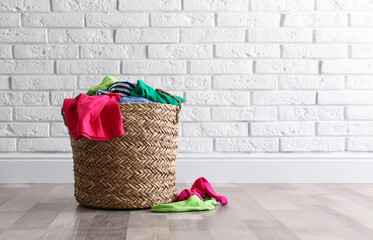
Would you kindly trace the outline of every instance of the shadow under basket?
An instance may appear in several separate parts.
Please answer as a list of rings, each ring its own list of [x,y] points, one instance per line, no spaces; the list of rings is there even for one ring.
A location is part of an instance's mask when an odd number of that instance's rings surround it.
[[[181,104],[178,99],[163,90],[157,90],[175,98],[180,106],[158,103],[120,103],[120,108],[123,120],[125,135],[113,139],[100,141],[83,138],[77,141],[70,136],[74,162],[74,193],[76,201],[84,206],[94,208],[121,209],[131,209],[148,208],[157,204],[171,203],[177,195],[175,166],[178,144],[178,124]]]

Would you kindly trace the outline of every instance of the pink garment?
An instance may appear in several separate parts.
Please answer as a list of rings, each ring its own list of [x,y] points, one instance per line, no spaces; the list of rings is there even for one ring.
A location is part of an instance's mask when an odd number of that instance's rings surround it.
[[[228,204],[228,200],[225,196],[216,194],[216,193],[213,189],[210,184],[204,177],[201,177],[195,181],[190,190],[189,189],[185,189],[178,195],[174,201],[175,202],[187,200],[190,196],[195,195],[199,197],[202,200],[205,195],[209,197],[215,198],[216,200],[217,201],[224,205]]]
[[[65,99],[63,105],[63,109],[67,125],[70,132],[74,139],[78,140],[84,137],[94,140],[106,140],[118,137],[124,135],[124,131],[121,113],[118,101],[121,99],[121,95],[114,93],[109,93],[111,94],[89,96],[83,93],[72,99]]]

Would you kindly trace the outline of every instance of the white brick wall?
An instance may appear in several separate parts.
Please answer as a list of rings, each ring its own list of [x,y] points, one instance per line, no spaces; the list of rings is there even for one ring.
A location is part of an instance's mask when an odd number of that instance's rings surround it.
[[[357,1],[343,0],[118,0],[1,0],[0,5],[0,152],[63,152],[71,150],[67,130],[62,121],[60,108],[64,98],[71,98],[100,82],[106,74],[114,75],[122,81],[134,82],[140,78],[152,86],[186,97],[180,120],[180,152],[256,152],[373,151],[373,2],[366,0]]]

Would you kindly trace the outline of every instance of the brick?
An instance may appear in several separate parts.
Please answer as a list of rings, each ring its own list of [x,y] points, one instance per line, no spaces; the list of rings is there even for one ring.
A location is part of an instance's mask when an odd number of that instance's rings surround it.
[[[337,89],[343,89],[345,80],[343,76],[335,76],[315,75],[284,75],[279,77],[279,88],[282,89]]]
[[[283,43],[290,42],[312,42],[312,32],[310,29],[294,28],[252,28],[248,30],[248,38],[249,42],[257,42],[261,43],[266,42],[285,42]]]
[[[310,122],[254,122],[250,124],[250,132],[252,136],[300,136],[315,135],[315,128],[314,123]]]
[[[226,74],[230,73],[239,74],[243,74],[252,73],[252,61],[250,60],[195,60],[191,62],[190,69],[191,73],[215,74]]]
[[[150,15],[151,19],[151,25],[154,26],[180,27],[197,26],[214,26],[214,14],[212,13],[153,13]]]
[[[336,152],[345,150],[345,142],[344,138],[328,137],[302,137],[298,138],[281,138],[281,151],[286,152]]]
[[[0,59],[11,58],[12,58],[12,53],[11,46],[9,45],[0,45]]]
[[[276,108],[272,107],[243,107],[245,108],[239,107],[213,107],[212,110],[212,120],[217,121],[272,121],[276,120]]]
[[[373,104],[373,98],[371,97],[373,93],[373,91],[320,91],[318,94],[318,100],[319,104]]]
[[[0,90],[7,90],[10,88],[9,79],[10,81],[9,77],[5,76],[0,76]]]
[[[85,92],[87,90],[94,85],[99,85],[101,83],[105,76],[101,76],[93,75],[91,76],[79,76],[78,79],[78,89],[84,89]]]
[[[119,10],[141,10],[139,11],[148,10],[152,11],[159,10],[181,10],[181,1],[179,0],[154,0],[150,1],[146,0],[119,0]]]
[[[182,29],[181,32],[181,42],[199,43],[214,42],[244,42],[245,38],[245,29],[237,28],[219,28],[203,29],[199,29],[195,28],[193,29]]]
[[[20,20],[19,14],[11,13],[1,13],[0,16],[0,27],[18,27],[19,25]],[[0,4],[0,10],[1,8],[1,2]]]
[[[261,13],[245,12],[241,12],[239,13],[218,13],[218,18],[217,25],[220,26],[229,26],[256,27],[279,27],[280,25],[280,14],[276,13]]]
[[[352,58],[361,58],[368,59],[372,58],[373,50],[373,44],[365,44],[363,45],[353,45],[351,46],[352,52],[351,51]]]
[[[113,42],[113,35],[112,30],[106,29],[49,29],[48,38],[49,42],[54,43],[106,43]]]
[[[180,123],[178,126],[178,136],[181,136],[182,134],[182,128]]]
[[[312,91],[259,91],[253,93],[253,104],[258,105],[278,105],[285,104],[283,105],[296,104],[315,104],[316,96],[316,92]]]
[[[13,76],[12,79],[12,85],[13,89],[18,90],[58,90],[71,89],[75,89],[76,76]]]
[[[91,86],[100,84],[104,78],[106,76],[104,75],[95,75],[91,76],[79,76],[78,81],[79,89],[89,89]],[[144,79],[144,77],[142,76],[136,76],[112,75],[118,79],[118,81],[128,81],[134,83],[139,79]]]
[[[97,60],[93,61],[73,60],[69,60],[71,61],[57,61],[57,73],[60,74],[114,74],[118,74],[120,70],[119,67],[119,62],[117,61],[111,60],[101,61]]]
[[[71,150],[70,139],[68,138],[43,138],[39,139],[35,138],[37,139],[19,139],[18,146],[18,150],[21,152],[70,152]]]
[[[221,58],[272,58],[270,57],[276,58],[280,58],[280,49],[279,45],[275,44],[217,44],[216,47],[216,57]]]
[[[317,127],[319,135],[373,135],[373,122],[364,122],[360,121],[356,122],[344,122],[341,121],[337,122],[322,122],[318,123],[318,127]]]
[[[313,1],[305,0],[264,0],[266,1],[260,0],[252,0],[252,9],[255,11],[297,11],[314,10],[314,3]]]
[[[12,92],[6,91],[8,92],[0,92],[0,105],[48,105],[49,101],[49,99],[48,92]]]
[[[208,91],[210,92],[202,91],[189,91],[186,95],[186,101],[188,105],[249,105],[250,101],[250,97],[249,93],[245,92],[231,91]]]
[[[10,107],[0,107],[0,121],[11,121],[12,119],[12,108]]]
[[[348,119],[361,120],[373,120],[373,106],[347,106],[347,109],[346,114]]]
[[[0,89],[8,89],[10,88],[9,81],[9,77],[5,76],[0,76]]]
[[[215,75],[214,78],[213,83],[214,89],[275,89],[276,87],[277,81],[277,77],[276,76],[268,75],[267,76],[261,75]]]
[[[256,72],[259,73],[292,73],[305,74],[310,73],[317,74],[318,72],[318,62],[314,60],[257,60],[256,63]]]
[[[326,44],[304,44],[300,45],[296,44],[290,44],[284,45],[282,47],[283,58],[310,58],[315,59],[324,58],[322,59],[329,58],[347,58],[348,49],[346,45],[340,45],[332,44],[334,45]]]
[[[112,12],[108,13],[91,13],[86,15],[86,25],[89,27],[126,27],[147,26],[147,15],[144,13],[115,13]]]
[[[373,82],[371,76],[367,75],[352,75],[347,77],[346,87],[349,89],[363,89],[361,90],[369,89],[373,89]]]
[[[82,92],[76,91],[59,91],[57,92],[51,92],[51,101],[52,105],[62,105],[64,100],[64,99],[69,98],[74,98]]]
[[[84,27],[84,15],[82,14],[70,13],[44,13],[46,14],[37,13],[39,14],[33,13],[29,14],[23,14],[21,19],[22,21],[22,26],[31,27]]]
[[[186,62],[184,61],[171,61],[165,60],[159,61],[153,60],[149,60],[147,61],[124,61],[122,67],[123,73],[128,74],[157,74],[186,73]]]
[[[0,29],[0,42],[10,43],[13,42],[20,42],[24,43],[29,42],[36,42],[34,43],[42,42],[46,42],[46,30],[44,29],[22,29],[18,28],[12,29],[8,28],[10,29]]]
[[[10,88],[9,81],[9,77],[5,76],[0,76],[0,89],[5,90],[5,89],[9,89]]]
[[[78,1],[74,0],[52,0],[52,5],[53,11],[60,11],[73,12],[77,11],[81,12],[100,11],[105,11],[105,12],[116,9],[117,1],[117,0],[81,0]]]
[[[15,116],[15,120],[18,121],[28,121],[32,122],[45,121],[63,121],[61,114],[61,108],[59,107],[15,107],[14,110]]]
[[[181,112],[180,116],[180,120],[183,122],[205,121],[210,121],[210,108],[204,107],[195,107],[186,105],[185,108],[183,105],[183,109]],[[0,111],[1,113],[1,108]]]
[[[151,86],[156,89],[157,88],[168,90],[180,90],[189,89],[193,90],[198,89],[211,89],[211,77],[209,76],[196,76],[192,75],[194,76],[146,76],[145,79],[146,84]]]
[[[9,78],[10,77],[4,76],[0,76],[0,90],[8,90],[10,89]]]
[[[149,58],[212,58],[213,56],[213,52],[212,45],[193,45],[180,44],[176,45],[149,45],[148,48],[149,54]]]
[[[202,10],[209,11],[224,10],[231,11],[248,10],[248,0],[232,0],[228,1],[222,0],[189,0],[184,2],[184,10]]]
[[[286,107],[279,107],[279,120],[288,120],[293,121],[300,120],[304,121],[311,120],[343,120],[344,116],[344,107],[342,106],[290,106]]]
[[[72,45],[15,45],[14,48],[14,57],[16,58],[43,59],[51,59],[58,58],[56,59],[65,58],[78,58],[78,46]]]
[[[0,123],[0,136],[23,137],[47,137],[49,132],[49,127],[47,123]]]
[[[361,10],[365,11],[369,10],[373,10],[373,4],[371,1],[367,0],[354,1],[346,0],[317,0],[317,9],[320,10],[344,11],[352,10],[356,11],[357,10]]]
[[[358,12],[360,13],[352,13],[350,14],[351,18],[351,26],[355,26],[362,27],[367,26],[372,27],[373,25],[373,16],[368,11],[367,13],[363,12]]]
[[[373,138],[371,137],[350,137],[348,138],[347,139],[347,150],[350,151],[364,151],[364,152],[373,150]]]
[[[52,61],[30,60],[0,60],[0,73],[17,74],[36,74],[53,73],[53,63]]]
[[[194,152],[192,153],[201,152],[212,152],[213,150],[213,139],[207,138],[179,138],[178,151],[181,152]]]
[[[58,137],[63,136],[67,136],[65,137],[69,136],[69,132],[67,127],[66,127],[64,123],[51,123],[51,135],[54,136]]]
[[[5,89],[3,90],[8,89],[10,88],[9,81],[9,77],[5,76],[0,76],[0,89]]]
[[[347,135],[348,131],[347,132],[348,127],[349,123],[348,125],[346,122],[338,121],[340,122],[321,122],[317,123],[317,129],[318,135]]]
[[[326,60],[322,62],[322,73],[342,73],[361,74],[365,74],[363,73],[369,74],[373,73],[373,60]]]
[[[316,32],[316,42],[335,43],[363,43],[368,42],[368,43],[373,41],[373,29],[365,28],[325,28],[323,29],[317,29]]]
[[[318,12],[308,13],[303,13],[298,12],[294,13],[287,13],[285,14],[283,26],[296,27],[347,27],[347,14],[337,13],[327,13],[323,12],[323,13]]]
[[[16,150],[16,139],[14,138],[0,138],[0,152],[15,152]]]
[[[148,42],[156,42],[161,43],[174,42],[178,42],[178,30],[176,29],[118,29],[117,31],[116,29],[115,41],[120,43],[121,42],[131,43]]]
[[[248,136],[248,124],[246,123],[184,123],[182,127],[183,127],[183,136],[192,137],[200,137],[205,136],[212,137],[216,137],[223,136],[221,137],[236,136]]]
[[[82,46],[81,47],[81,58],[93,58],[114,59],[138,59],[145,58],[145,46],[139,45],[84,45]]]
[[[216,151],[221,152],[277,152],[279,149],[279,140],[276,138],[233,138],[227,139],[223,138],[219,138],[215,140],[216,146]]]
[[[24,12],[33,11],[49,11],[50,7],[49,0],[31,0],[27,1],[23,0],[4,0],[0,1],[0,11],[20,11]]]

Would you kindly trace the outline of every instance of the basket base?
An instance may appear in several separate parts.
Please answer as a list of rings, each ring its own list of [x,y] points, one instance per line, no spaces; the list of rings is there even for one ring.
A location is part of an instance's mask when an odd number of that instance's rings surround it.
[[[113,211],[131,211],[151,209],[151,207],[137,208],[114,208],[100,207],[85,205],[81,203],[80,204],[77,200],[77,202],[79,205],[79,206],[90,209],[102,210]]]
[[[177,191],[176,187],[172,192],[169,192],[167,198],[163,197],[162,199],[154,199],[148,198],[150,199],[143,198],[141,201],[132,199],[127,196],[113,196],[112,194],[104,195],[100,195],[88,193],[79,190],[75,187],[75,200],[82,206],[88,208],[96,209],[119,210],[127,210],[144,209],[148,209],[155,205],[160,204],[165,204],[173,202],[177,195]]]

